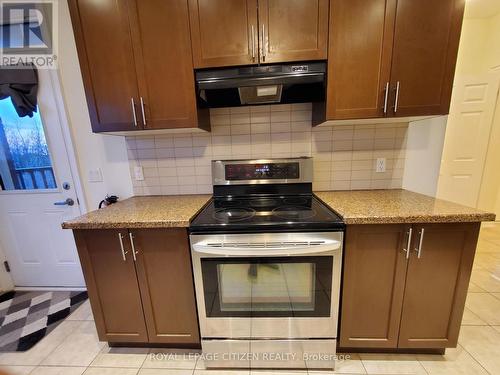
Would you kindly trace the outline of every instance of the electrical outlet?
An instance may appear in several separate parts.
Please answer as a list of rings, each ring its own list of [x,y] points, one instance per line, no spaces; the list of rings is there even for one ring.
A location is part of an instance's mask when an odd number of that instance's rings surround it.
[[[102,172],[100,168],[96,168],[98,169],[93,169],[88,171],[88,181],[93,183],[98,182],[102,182],[103,180]]]
[[[144,180],[143,167],[141,166],[135,166],[134,168],[134,172],[135,180],[138,181],[142,181]]]
[[[377,158],[376,163],[376,172],[378,173],[382,173],[386,171],[386,158]]]

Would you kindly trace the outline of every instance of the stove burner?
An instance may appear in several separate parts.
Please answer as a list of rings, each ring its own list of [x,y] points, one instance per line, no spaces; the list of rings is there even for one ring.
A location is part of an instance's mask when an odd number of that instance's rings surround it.
[[[218,210],[213,213],[213,218],[219,222],[228,223],[246,220],[252,218],[255,214],[255,210],[248,208],[243,208],[240,207],[236,208],[230,208],[222,209]]]
[[[303,220],[308,219],[316,215],[315,211],[308,207],[302,206],[283,206],[276,208],[272,211],[274,215],[284,219],[291,220]]]
[[[249,200],[249,205],[253,207],[261,208],[264,207],[276,206],[277,202],[277,200],[275,199],[267,198],[263,198],[261,199],[254,199],[250,201]]]
[[[307,204],[308,200],[308,199],[301,197],[292,197],[288,198],[286,198],[282,201],[286,204],[289,205],[303,205]]]

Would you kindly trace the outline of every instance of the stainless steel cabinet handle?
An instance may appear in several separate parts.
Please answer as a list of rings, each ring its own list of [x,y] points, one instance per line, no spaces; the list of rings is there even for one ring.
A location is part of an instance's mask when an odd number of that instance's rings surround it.
[[[126,257],[127,252],[125,251],[123,241],[123,236],[121,232],[119,233],[118,233],[120,245],[121,250],[122,254],[123,261],[125,261],[127,260]]]
[[[396,89],[395,100],[394,109],[394,113],[396,113],[398,109],[399,101],[400,86],[400,82],[398,80],[397,82]]]
[[[412,234],[413,229],[410,227],[407,233],[407,241],[406,248],[403,249],[406,254],[406,259],[409,259],[411,249],[410,248],[411,244]]]
[[[135,248],[134,237],[132,233],[129,233],[129,237],[131,242],[132,249],[132,253],[134,261],[137,261],[136,254],[138,254],[138,253]]]
[[[252,56],[252,60],[255,61],[255,30],[254,25],[251,25],[251,32]]]
[[[384,102],[383,113],[386,114],[387,114],[388,99],[389,93],[389,82],[386,83],[385,92]]]
[[[146,123],[145,108],[143,97],[140,97],[141,109],[142,115],[143,125],[146,126],[147,122]]]
[[[137,124],[137,119],[135,106],[135,102],[133,98],[131,98],[131,105],[132,109],[133,117],[134,126],[137,127],[138,123]]]
[[[73,206],[75,202],[74,201],[72,198],[68,198],[64,201],[54,202],[54,205],[59,206],[65,205],[69,206]]]
[[[266,53],[266,46],[265,39],[266,41],[265,32],[265,24],[262,24],[262,43],[261,48],[262,54],[261,52],[262,60],[263,61],[265,61]]]
[[[415,249],[415,250],[417,253],[417,258],[421,258],[422,250],[423,241],[424,235],[424,228],[421,228],[419,235],[420,235],[418,248]]]

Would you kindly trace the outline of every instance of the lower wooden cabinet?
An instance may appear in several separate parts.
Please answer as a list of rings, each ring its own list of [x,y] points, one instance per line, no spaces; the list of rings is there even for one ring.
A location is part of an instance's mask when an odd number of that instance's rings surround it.
[[[75,230],[74,233],[100,340],[117,343],[158,343],[196,346],[200,343],[187,232],[186,228],[166,229],[94,230]]]
[[[371,225],[353,225],[347,227],[344,257],[343,282],[340,330],[340,347],[347,348],[436,349],[456,346],[470,277],[480,224],[476,223],[455,224]]]

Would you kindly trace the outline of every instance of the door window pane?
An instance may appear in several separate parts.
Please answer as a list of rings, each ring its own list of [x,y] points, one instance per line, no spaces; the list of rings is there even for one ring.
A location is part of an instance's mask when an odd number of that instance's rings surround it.
[[[53,189],[57,186],[41,118],[38,109],[33,116],[20,118],[15,111],[10,98],[0,100],[0,190],[21,190],[44,189]]]

